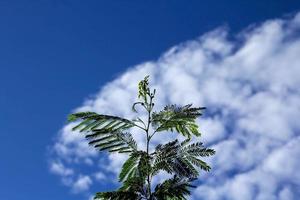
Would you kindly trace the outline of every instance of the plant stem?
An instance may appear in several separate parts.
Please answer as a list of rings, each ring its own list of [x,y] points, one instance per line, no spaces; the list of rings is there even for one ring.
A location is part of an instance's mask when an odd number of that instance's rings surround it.
[[[147,141],[146,143],[146,147],[147,149],[146,150],[147,156],[151,156],[149,154],[149,146],[151,138],[149,134],[149,129],[151,121],[152,102],[153,97],[150,95],[149,94],[150,98],[150,102],[148,110],[147,108],[148,112],[148,120],[147,127],[145,131],[146,131],[146,138],[147,136],[146,141]],[[148,185],[147,189],[148,193],[147,197],[149,197],[149,200],[151,200],[151,181],[149,169],[147,171],[147,181]]]

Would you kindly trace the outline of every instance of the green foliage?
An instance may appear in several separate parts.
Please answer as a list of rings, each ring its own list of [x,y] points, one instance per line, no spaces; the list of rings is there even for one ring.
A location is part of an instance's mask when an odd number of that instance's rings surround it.
[[[184,106],[170,105],[166,106],[162,111],[157,112],[153,112],[154,105],[153,101],[155,94],[155,90],[151,91],[149,87],[149,76],[146,76],[138,85],[138,97],[140,101],[135,102],[132,107],[134,112],[138,112],[137,106],[141,106],[147,114],[148,118],[146,121],[139,118],[132,120],[125,119],[117,116],[103,115],[92,112],[81,112],[72,114],[68,117],[70,122],[78,122],[73,129],[85,133],[85,137],[91,146],[101,151],[124,153],[128,153],[128,159],[124,162],[119,177],[119,181],[123,184],[120,188],[114,191],[97,193],[94,199],[103,200],[185,200],[190,194],[190,189],[194,187],[192,183],[199,176],[199,170],[210,171],[210,166],[199,158],[210,156],[215,154],[215,150],[204,147],[201,142],[191,142],[192,136],[197,137],[201,135],[198,129],[196,119],[202,115],[203,107],[194,107],[190,104]],[[177,132],[187,139],[181,142],[176,140],[163,144],[157,145],[154,151],[149,150],[150,141],[155,134],[159,134],[162,132]],[[130,132],[132,128],[138,128],[145,134],[146,146],[146,150],[139,150],[135,141]],[[174,176],[159,184],[153,189],[151,182],[152,178],[162,170]],[[150,125],[154,131],[150,132]]]
[[[149,76],[147,76],[143,79],[145,80],[140,81],[138,85],[138,97],[143,99],[145,103],[146,101],[147,103],[147,94],[151,93],[150,92],[149,83]]]
[[[186,196],[190,195],[190,190],[188,189],[195,187],[190,183],[195,179],[179,178],[179,177],[175,175],[172,179],[169,179],[160,184],[157,185],[153,194],[153,199],[158,200],[186,200]]]
[[[147,175],[147,170],[151,168],[151,163],[150,165],[151,158],[146,152],[142,151],[138,151],[130,154],[129,157],[125,163],[123,164],[122,169],[119,175],[119,181],[123,181],[129,179],[133,177],[139,177],[143,180],[145,180]]]
[[[100,151],[107,150],[110,152],[128,153],[132,152],[137,151],[137,146],[135,141],[130,133],[125,131],[131,128],[136,125],[132,121],[118,117],[114,116],[104,115],[100,115],[96,113],[92,112],[78,112],[80,113],[71,114],[69,117],[69,121],[75,121],[81,119],[82,121],[72,129],[73,131],[78,130],[86,133],[85,137],[89,142],[89,144],[93,146]]]
[[[201,135],[199,131],[198,130],[198,126],[195,121],[197,117],[201,116],[202,115],[201,111],[206,108],[202,107],[196,108],[192,107],[192,103],[184,106],[169,105],[167,106],[163,110],[157,113],[153,111],[152,118],[152,125],[156,132],[167,131],[175,131],[181,134],[186,137],[191,138],[192,135],[199,136]]]
[[[171,174],[175,174],[181,177],[192,178],[198,177],[199,173],[196,167],[198,167],[206,171],[210,171],[210,167],[203,161],[197,157],[204,157],[212,155],[216,152],[212,149],[204,148],[202,143],[193,143],[188,145],[186,142],[179,143],[177,139],[173,141],[168,143],[164,145],[159,144],[156,148],[154,153],[151,154],[154,156],[154,163],[152,169],[153,176],[161,170],[165,171]]]
[[[119,191],[107,192],[102,192],[96,193],[96,195],[94,199],[98,199],[113,200],[134,200],[138,199],[138,195],[133,191],[125,191],[117,190]]]

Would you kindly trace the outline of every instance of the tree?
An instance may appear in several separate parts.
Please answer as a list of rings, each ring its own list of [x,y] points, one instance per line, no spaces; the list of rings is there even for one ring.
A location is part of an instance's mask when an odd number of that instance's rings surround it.
[[[138,95],[139,101],[133,104],[132,111],[137,112],[136,106],[141,106],[147,114],[147,119],[143,120],[138,117],[134,120],[130,120],[116,116],[105,115],[92,112],[80,112],[69,115],[69,121],[81,121],[72,129],[87,133],[84,136],[92,146],[100,151],[104,151],[128,154],[128,158],[123,165],[119,176],[119,180],[123,185],[115,191],[105,192],[98,192],[93,199],[114,200],[185,200],[190,194],[190,189],[194,187],[191,183],[196,180],[199,173],[199,168],[206,171],[210,171],[210,166],[199,158],[213,155],[215,152],[213,149],[205,148],[201,142],[191,142],[192,137],[201,137],[195,119],[203,114],[204,107],[194,107],[190,104],[185,106],[169,105],[159,112],[153,112],[154,105],[155,89],[152,92],[149,87],[148,75],[138,84]],[[184,136],[185,140],[180,142],[176,139],[165,144],[160,144],[156,146],[154,150],[150,151],[150,142],[154,135],[172,131],[178,133]],[[139,129],[145,136],[146,146],[145,150],[138,149],[137,144],[129,130],[134,127]],[[151,183],[153,177],[161,171],[164,171],[174,176],[158,184],[154,187]]]

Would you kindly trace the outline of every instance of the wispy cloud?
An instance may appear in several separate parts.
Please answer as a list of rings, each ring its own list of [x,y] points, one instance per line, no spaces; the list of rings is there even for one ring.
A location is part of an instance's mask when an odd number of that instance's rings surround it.
[[[300,177],[296,170],[300,168],[300,162],[297,157],[300,153],[300,125],[299,121],[300,115],[300,13],[288,19],[279,19],[266,21],[260,25],[247,29],[229,41],[227,29],[221,28],[206,34],[195,40],[178,45],[172,48],[164,54],[156,61],[143,63],[137,66],[130,68],[115,80],[104,86],[95,97],[87,101],[76,110],[86,110],[132,117],[130,106],[135,100],[137,82],[146,75],[150,73],[152,86],[158,89],[156,104],[159,108],[168,103],[174,103],[187,104],[192,102],[197,106],[206,106],[208,109],[204,117],[198,121],[203,133],[202,140],[217,150],[217,154],[207,161],[212,165],[212,172],[202,174],[199,185],[193,192],[193,199],[205,198],[209,200],[220,199],[293,199],[300,195]],[[58,161],[69,169],[80,174],[81,169],[88,167],[94,170],[93,174],[103,172],[99,178],[104,179],[103,174],[107,176],[114,176],[118,171],[122,162],[125,158],[116,154],[111,155],[99,154],[90,148],[80,134],[69,133],[71,125],[67,125],[61,130],[53,147],[54,151],[53,160]],[[85,191],[93,183],[90,177],[85,182]],[[156,138],[157,142],[162,141],[171,135],[162,135]],[[58,174],[64,177],[65,171],[61,170]],[[76,173],[70,175],[75,179]],[[143,143],[140,137],[139,144]]]
[[[73,170],[65,167],[61,162],[52,161],[50,164],[50,171],[55,174],[62,176],[69,176],[73,174]]]
[[[90,186],[92,183],[92,181],[90,177],[86,175],[80,175],[77,180],[76,180],[72,186],[72,188],[75,193],[84,191],[88,190]]]

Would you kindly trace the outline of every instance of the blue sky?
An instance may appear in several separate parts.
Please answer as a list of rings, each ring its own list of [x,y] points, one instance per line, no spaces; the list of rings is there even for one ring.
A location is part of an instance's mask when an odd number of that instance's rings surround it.
[[[146,74],[163,74],[165,69],[164,62],[177,69],[173,61],[186,65],[194,66],[183,59],[181,52],[193,52],[186,57],[191,59],[197,49],[207,49],[224,57],[231,55],[231,47],[237,48],[237,41],[232,43],[231,38],[239,38],[243,29],[246,34],[250,26],[266,30],[265,37],[273,35],[267,31],[277,29],[270,25],[262,25],[267,19],[288,18],[285,26],[292,27],[293,17],[300,8],[299,1],[199,1],[160,1],[74,1],[68,0],[36,1],[0,1],[0,93],[0,156],[1,160],[0,171],[0,197],[5,200],[40,199],[46,200],[85,199],[89,194],[102,189],[113,187],[113,183],[105,184],[93,180],[87,189],[75,195],[72,191],[72,185],[64,183],[61,178],[49,170],[49,163],[60,160],[64,165],[62,156],[52,154],[54,144],[59,144],[61,136],[58,132],[64,127],[67,114],[82,104],[84,100],[90,98],[91,102],[82,105],[95,110],[102,108],[105,104],[98,106],[97,100],[105,97],[105,91],[97,92],[104,86],[110,87],[118,97],[120,86],[130,79],[135,84],[134,73],[139,78]],[[284,145],[276,146],[280,142],[289,145],[289,149],[294,150],[294,145],[289,143],[287,138],[294,138],[299,128],[289,117],[297,115],[291,111],[284,119],[288,122],[278,127],[287,136],[283,139],[274,132],[278,138],[266,144],[270,149],[266,154],[275,154]],[[216,121],[214,116],[206,120],[206,126],[222,127],[216,130],[206,129],[217,135],[220,130],[233,122]],[[96,166],[76,165],[67,166],[82,176],[89,176]],[[227,102],[215,102],[213,94],[207,93],[211,99],[206,100],[194,98],[188,99],[194,102],[206,103],[217,108]],[[177,47],[178,55],[171,50],[168,55],[163,54],[173,46],[191,40],[200,41],[202,47],[192,47],[190,43]],[[241,121],[238,126],[254,132],[259,132],[248,118]],[[227,170],[215,171],[219,178],[226,182],[226,174],[235,173],[236,169],[229,166]],[[205,138],[209,144],[217,146],[225,137],[236,137],[225,134],[219,137]],[[247,51],[240,51],[239,57],[234,57],[225,62],[238,63],[238,59],[246,62],[243,56]],[[242,146],[239,140],[225,141],[229,153],[231,146]],[[300,194],[295,192],[299,187],[298,182],[292,182],[288,187],[291,194]],[[158,76],[154,83],[159,86],[168,82],[169,78]],[[267,87],[268,83],[262,78],[259,84],[251,89],[260,91],[262,87]],[[248,182],[252,192],[257,188],[253,180],[243,179],[243,183]],[[187,88],[193,88],[193,80],[183,78]],[[297,82],[281,83],[293,91]],[[182,94],[176,82],[172,82],[173,86],[169,88]],[[249,161],[249,166],[240,166],[249,171],[257,166]],[[212,91],[216,91],[211,79],[206,83]],[[143,64],[134,68],[129,68],[153,59],[155,64]],[[203,35],[219,27],[228,27],[207,35]],[[298,38],[299,29],[289,28],[295,32],[293,39]],[[280,49],[289,45],[283,42],[274,47]],[[279,94],[271,95],[293,96],[280,90]],[[193,74],[198,74],[197,67],[188,70]],[[266,170],[277,171],[267,165],[261,166]],[[292,55],[293,50],[286,50],[282,54]],[[126,110],[116,110],[115,113],[126,114]],[[268,139],[258,136],[255,140],[264,141]],[[217,166],[222,160],[210,161]],[[220,187],[220,195],[217,199],[223,199],[221,190],[226,189]],[[275,106],[277,98],[269,98]],[[282,76],[274,74],[275,81]],[[292,74],[287,74],[289,80],[293,80]],[[156,60],[162,55],[163,63]],[[291,108],[297,108],[298,104],[291,104]],[[271,123],[278,124],[276,120],[283,121],[275,118]],[[95,156],[87,153],[91,158],[95,162]],[[245,194],[255,197],[245,189]],[[129,69],[127,73],[128,78],[124,77],[124,72]],[[160,102],[169,102],[173,100],[165,99]],[[270,66],[274,60],[270,55]],[[291,55],[288,60],[297,59]],[[259,96],[255,99],[269,99]],[[270,130],[267,125],[261,129]],[[220,47],[212,50],[211,40],[214,47]],[[278,34],[286,34],[282,29]],[[197,65],[203,62],[196,59]],[[216,63],[205,60],[207,64]],[[245,35],[243,41],[249,41]],[[246,78],[241,81],[253,81]],[[179,97],[174,95],[174,102]],[[209,76],[215,72],[202,75]],[[254,174],[261,173],[254,170]],[[245,69],[242,73],[249,72]],[[295,67],[290,72],[299,68]],[[284,185],[279,186],[285,189]],[[285,182],[290,182],[283,178]]]

